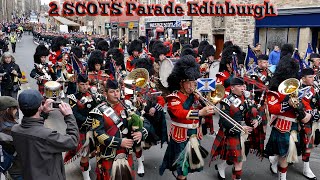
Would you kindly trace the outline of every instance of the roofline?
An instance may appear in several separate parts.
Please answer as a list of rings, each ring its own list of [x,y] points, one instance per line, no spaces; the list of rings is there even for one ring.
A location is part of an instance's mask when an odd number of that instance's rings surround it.
[[[284,8],[278,8],[277,11],[278,11],[278,15],[285,15],[302,14],[320,14],[320,6],[309,6],[307,7],[300,7]]]

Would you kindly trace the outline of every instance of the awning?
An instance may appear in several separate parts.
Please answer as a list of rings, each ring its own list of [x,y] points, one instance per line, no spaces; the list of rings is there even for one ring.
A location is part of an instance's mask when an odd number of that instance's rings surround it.
[[[61,24],[71,26],[79,26],[81,25],[77,23],[63,17],[58,16],[54,16],[52,17],[61,23]]]

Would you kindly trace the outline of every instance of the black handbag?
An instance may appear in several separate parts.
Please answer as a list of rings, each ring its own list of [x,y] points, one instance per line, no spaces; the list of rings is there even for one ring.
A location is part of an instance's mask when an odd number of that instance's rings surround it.
[[[12,165],[13,161],[15,157],[15,156],[8,153],[1,147],[3,146],[0,146],[0,172],[3,173],[7,171]]]

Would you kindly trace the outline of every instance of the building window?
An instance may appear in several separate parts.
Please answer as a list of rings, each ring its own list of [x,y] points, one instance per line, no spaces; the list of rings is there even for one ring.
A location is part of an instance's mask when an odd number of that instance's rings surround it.
[[[208,34],[202,34],[200,35],[201,37],[201,41],[208,41]]]

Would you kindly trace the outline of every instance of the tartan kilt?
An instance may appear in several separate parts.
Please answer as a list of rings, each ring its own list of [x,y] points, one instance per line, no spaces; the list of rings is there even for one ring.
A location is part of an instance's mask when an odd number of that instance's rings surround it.
[[[187,176],[187,174],[183,174],[183,171],[181,166],[176,163],[177,164],[173,165],[185,148],[187,144],[189,141],[189,139],[183,142],[178,143],[173,140],[171,136],[164,156],[163,161],[160,167],[159,171],[160,175],[164,175],[163,174],[166,169],[168,169],[171,171],[177,171],[178,176],[180,175]],[[197,129],[189,129],[187,132],[187,136],[189,137],[194,134],[197,134]],[[201,168],[193,170],[189,168],[188,169],[188,173],[198,172],[202,171],[203,168]]]
[[[246,146],[246,150],[248,150],[250,149],[255,151],[257,156],[262,156],[264,152],[264,143],[266,135],[264,131],[264,128],[262,124],[261,124],[254,129],[248,137],[248,141],[245,142]]]
[[[112,167],[114,160],[115,159],[101,159],[97,166],[95,170],[97,176],[96,180],[111,180],[112,174]],[[129,154],[127,158],[127,160],[131,169],[131,175],[133,180],[135,179],[135,175],[133,159],[132,154]],[[99,166],[101,167],[99,170]]]
[[[285,157],[288,153],[289,148],[290,132],[282,133],[275,128],[273,127],[268,141],[266,146],[265,153],[267,156],[271,156],[278,155],[282,157]]]
[[[220,159],[225,160],[232,162],[242,162],[243,158],[242,153],[242,149],[241,145],[240,136],[225,136],[222,128],[220,128],[218,133],[213,143],[212,149],[211,151],[212,159],[216,159],[216,157],[220,156]]]
[[[301,139],[301,143],[302,151],[304,151],[308,149],[312,149],[314,146],[314,137],[311,137],[312,133],[312,122],[308,122],[308,123],[302,125],[301,127],[302,127],[300,131],[300,135],[299,133]]]

